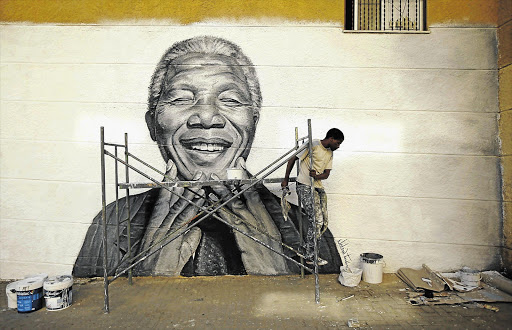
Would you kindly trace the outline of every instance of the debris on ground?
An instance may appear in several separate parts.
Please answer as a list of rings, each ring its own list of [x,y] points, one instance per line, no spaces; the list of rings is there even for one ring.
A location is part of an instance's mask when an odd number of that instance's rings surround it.
[[[485,272],[481,273],[467,267],[462,268],[459,272],[451,273],[441,273],[433,271],[425,264],[418,270],[407,268],[400,268],[397,273],[398,277],[410,287],[414,291],[407,291],[407,298],[409,303],[413,305],[435,305],[446,304],[453,305],[457,304],[476,303],[477,307],[491,310],[497,312],[499,308],[486,304],[479,303],[505,302],[512,302],[512,295],[505,290],[512,292],[512,281],[506,278],[497,272]],[[504,289],[497,289],[498,286]]]
[[[351,318],[353,319],[349,319],[347,323],[348,327],[353,328],[358,328],[360,327],[360,323],[358,319],[356,318]]]
[[[499,310],[499,308],[488,304],[484,304],[476,303],[476,305],[478,308],[482,308],[491,310],[495,312],[498,312]]]
[[[485,271],[481,273],[482,281],[502,291],[512,295],[512,280],[509,279],[502,275],[496,271]]]
[[[354,295],[349,295],[349,296],[342,298],[337,299],[336,301],[338,302],[342,301],[347,300],[354,297]]]

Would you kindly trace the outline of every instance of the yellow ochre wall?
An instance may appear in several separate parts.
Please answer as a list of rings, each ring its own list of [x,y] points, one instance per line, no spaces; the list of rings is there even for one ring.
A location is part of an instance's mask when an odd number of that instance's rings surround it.
[[[500,114],[499,127],[501,143],[502,143],[500,156],[503,176],[503,219],[504,245],[502,254],[504,266],[509,276],[512,275],[512,110],[512,24],[512,1],[506,0],[500,0],[498,23],[498,44],[499,54],[498,58],[499,78],[499,106]]]
[[[214,1],[204,0],[143,0],[84,0],[76,1],[54,0],[0,0],[0,20],[6,22],[17,22],[26,21],[36,23],[96,23],[108,20],[155,19],[170,19],[185,24],[214,19],[267,18],[276,18],[292,20],[344,22],[344,14],[345,0],[246,0],[242,1],[230,0],[218,0]],[[498,19],[497,0],[427,0],[428,24],[453,23],[482,24],[497,24]]]

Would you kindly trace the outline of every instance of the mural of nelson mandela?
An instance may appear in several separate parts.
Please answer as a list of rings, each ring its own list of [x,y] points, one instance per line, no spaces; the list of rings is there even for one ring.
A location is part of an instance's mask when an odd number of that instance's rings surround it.
[[[248,178],[245,162],[250,151],[260,114],[262,98],[254,66],[236,44],[217,37],[200,36],[175,43],[163,56],[157,66],[149,90],[149,104],[145,119],[152,139],[156,141],[166,165],[166,179],[191,180],[217,180],[226,178],[226,169],[232,167],[242,168]],[[248,238],[211,216],[203,221],[134,268],[134,275],[208,275],[241,274],[273,275],[297,273],[301,270],[297,265]],[[217,215],[236,227],[297,260],[295,253],[283,247],[281,242],[298,250],[300,244],[298,225],[298,208],[293,206],[290,212],[291,221],[285,221],[281,213],[279,199],[260,184],[227,205],[228,210],[218,211]],[[125,219],[130,208],[132,253],[137,253],[144,250],[191,219],[199,212],[198,207],[184,201],[165,189],[156,188],[131,197],[128,205],[125,198],[119,201],[120,218]],[[100,213],[95,218],[89,228],[73,269],[73,275],[81,277],[102,276],[102,234]],[[338,272],[341,262],[331,232],[327,231],[319,244],[319,255],[330,263],[319,268],[322,273]],[[219,200],[232,193],[230,187],[215,186],[191,189],[173,188],[173,192],[186,198],[201,206],[207,204],[201,196],[214,194]],[[108,270],[115,266],[117,250],[115,204],[107,206],[108,238]],[[120,242],[121,258],[127,253],[127,231],[126,222],[121,225],[122,236]],[[303,218],[305,229],[307,216]]]

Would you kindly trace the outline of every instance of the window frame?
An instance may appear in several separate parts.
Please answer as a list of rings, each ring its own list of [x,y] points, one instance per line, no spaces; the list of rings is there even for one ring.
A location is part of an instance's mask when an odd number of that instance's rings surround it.
[[[357,15],[356,11],[361,2],[366,2],[367,5],[372,0],[345,0],[345,19],[344,32],[371,33],[407,33],[418,34],[429,33],[427,26],[427,0],[373,0],[376,2],[380,1],[379,16],[381,17],[377,25],[380,25],[380,29],[360,29],[357,25]],[[386,28],[386,24],[381,24],[385,19],[385,11],[380,10],[380,8],[385,8],[385,4],[390,1],[397,2],[409,3],[412,1],[419,1],[418,6],[422,6],[418,15],[419,24],[417,24],[418,29],[402,29],[401,25],[396,29],[394,25],[390,28]],[[401,19],[397,20],[401,22]]]

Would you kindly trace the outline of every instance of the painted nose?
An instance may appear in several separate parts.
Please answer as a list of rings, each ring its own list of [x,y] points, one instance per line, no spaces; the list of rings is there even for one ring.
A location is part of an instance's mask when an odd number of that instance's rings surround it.
[[[194,114],[190,116],[187,122],[188,128],[201,128],[205,129],[216,128],[222,128],[225,126],[226,122],[224,118],[220,113],[213,99],[209,97],[205,97],[198,100],[194,107]]]

